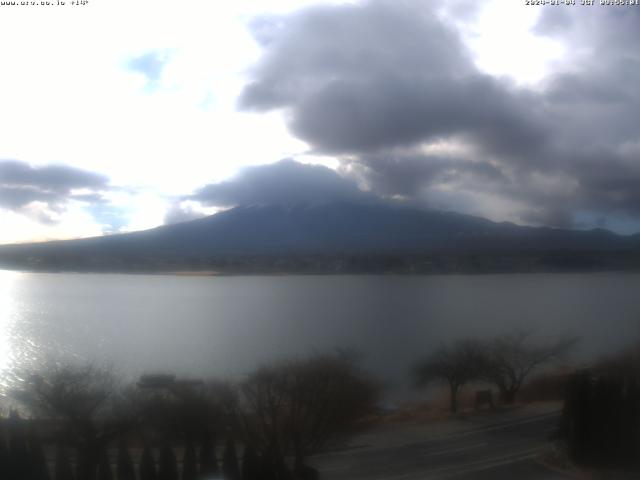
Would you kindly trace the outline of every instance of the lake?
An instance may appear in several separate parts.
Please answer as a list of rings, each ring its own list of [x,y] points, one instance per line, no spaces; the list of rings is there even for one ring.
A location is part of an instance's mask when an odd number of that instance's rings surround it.
[[[17,374],[45,362],[74,361],[108,363],[131,378],[145,372],[168,371],[192,377],[240,378],[262,362],[341,347],[352,347],[362,353],[364,366],[400,392],[408,384],[410,365],[442,342],[470,335],[482,337],[529,328],[541,337],[570,333],[582,337],[575,358],[583,361],[624,346],[640,338],[640,274],[537,274],[410,276],[194,276],[0,272],[0,388],[7,389]]]

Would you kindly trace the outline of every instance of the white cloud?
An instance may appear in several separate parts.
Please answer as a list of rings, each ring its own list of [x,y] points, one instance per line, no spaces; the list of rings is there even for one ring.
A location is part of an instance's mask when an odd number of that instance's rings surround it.
[[[0,20],[0,59],[3,74],[0,78],[0,158],[12,158],[38,165],[60,163],[107,174],[114,186],[134,186],[145,191],[142,195],[125,195],[116,206],[127,212],[127,231],[161,224],[167,209],[173,204],[168,197],[189,193],[202,185],[226,179],[244,166],[273,162],[286,157],[337,167],[336,159],[310,155],[306,144],[292,137],[286,128],[282,112],[258,115],[236,111],[236,102],[251,66],[262,53],[245,26],[257,14],[282,14],[316,3],[355,3],[342,1],[298,0],[244,0],[217,3],[209,0],[91,0],[87,6],[74,8],[4,8]],[[532,8],[514,7],[514,2],[495,0],[484,9],[478,22],[462,26],[482,68],[494,74],[512,74],[517,80],[534,81],[540,78],[549,61],[557,56],[543,53],[544,44],[527,32],[535,20]],[[59,225],[48,227],[14,213],[0,212],[3,223],[0,242],[99,234],[104,227],[78,205],[61,214]],[[150,87],[148,78],[131,68],[131,60],[160,51],[163,65]]]
[[[87,213],[81,205],[74,204],[58,216],[56,224],[52,225],[41,223],[31,215],[27,215],[7,210],[0,209],[0,223],[2,227],[0,238],[0,244],[17,243],[29,241],[44,241],[60,239],[77,238],[101,235],[103,231],[103,226],[97,223],[91,215]],[[28,207],[33,210],[38,208],[36,204]],[[30,213],[38,213],[34,211]]]
[[[552,71],[554,65],[564,57],[567,51],[562,43],[534,33],[535,27],[544,7],[527,6],[524,1],[504,0],[493,0],[479,4],[477,14],[466,17],[448,18],[459,30],[474,56],[476,65],[482,70],[492,75],[509,77],[519,85],[536,86]],[[561,6],[549,8],[572,8]]]

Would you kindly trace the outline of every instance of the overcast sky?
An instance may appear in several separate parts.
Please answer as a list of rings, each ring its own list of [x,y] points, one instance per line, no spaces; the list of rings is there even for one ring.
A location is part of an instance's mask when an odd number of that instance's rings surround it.
[[[192,218],[239,204],[378,199],[467,213],[524,224],[579,228],[606,227],[625,233],[640,231],[640,88],[640,6],[528,6],[521,0],[365,0],[361,1],[243,0],[216,2],[208,0],[89,0],[86,5],[0,6],[0,243],[87,236],[141,229]]]

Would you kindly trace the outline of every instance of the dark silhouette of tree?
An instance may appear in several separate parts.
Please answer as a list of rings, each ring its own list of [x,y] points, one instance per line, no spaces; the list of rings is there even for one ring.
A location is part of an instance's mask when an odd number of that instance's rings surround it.
[[[30,467],[31,471],[30,480],[49,480],[50,477],[46,459],[42,444],[39,438],[32,428],[29,433],[29,440],[28,440],[30,460]]]
[[[113,480],[113,475],[111,467],[110,460],[105,450],[103,450],[100,456],[100,460],[98,465],[97,474],[97,480]]]
[[[171,389],[171,393],[176,400],[175,409],[181,432],[186,438],[196,438],[204,433],[207,428],[217,431],[222,431],[225,425],[229,423],[229,409],[227,405],[230,387],[228,383],[215,380],[210,380],[206,382],[186,381],[177,381]]]
[[[459,410],[458,397],[460,389],[469,382],[478,379],[486,372],[487,364],[486,346],[480,341],[469,339],[456,341],[449,345],[443,345],[416,366],[414,372],[417,386],[424,386],[435,381],[444,382],[450,387],[450,412],[455,413]]]
[[[197,461],[195,449],[193,444],[191,441],[187,441],[183,457],[183,463],[182,480],[197,480]]]
[[[56,451],[55,460],[54,476],[54,480],[74,480],[73,472],[69,458],[66,448],[59,446]]]
[[[215,441],[208,429],[205,429],[203,436],[199,454],[200,472],[200,477],[214,476],[219,474],[219,469],[215,449]]]
[[[293,475],[296,480],[319,480],[319,475],[317,469],[308,465],[302,464],[294,465]]]
[[[239,410],[246,436],[254,440],[267,453],[275,449],[283,450],[285,417],[287,408],[286,389],[285,383],[286,378],[280,366],[261,367],[255,372],[241,385],[241,401],[245,403],[240,406]],[[269,461],[269,455],[263,455],[263,464]]]
[[[9,452],[6,443],[3,430],[0,428],[0,478],[9,478],[9,460],[10,462]],[[2,426],[3,420],[4,419],[0,419],[2,422],[0,422],[0,426]]]
[[[139,476],[140,480],[157,480],[156,466],[154,457],[152,452],[148,445],[145,445],[141,457],[139,467]]]
[[[375,403],[378,391],[377,385],[359,370],[354,358],[342,352],[327,355],[318,355],[305,359],[262,367],[252,374],[241,386],[241,397],[243,416],[243,424],[249,436],[274,458],[280,458],[283,454],[292,453],[298,464],[304,463],[304,457],[320,450],[330,442],[351,431],[357,419],[367,414]]]
[[[227,422],[225,402],[226,392],[230,387],[224,382],[220,382],[213,380],[206,382],[197,380],[177,379],[174,375],[164,374],[142,376],[138,383],[138,387],[129,393],[132,409],[138,412],[138,416],[146,427],[156,430],[165,438],[200,438],[206,429],[220,430]]]
[[[579,371],[569,377],[560,425],[560,437],[566,442],[567,452],[571,460],[580,465],[624,469],[637,474],[640,470],[640,380],[640,347],[624,352],[616,356],[597,363],[591,369]]]
[[[41,418],[59,418],[64,419],[75,418],[84,420],[94,418],[107,406],[107,400],[115,392],[117,385],[116,378],[110,370],[96,367],[92,365],[85,366],[68,365],[54,368],[43,373],[32,375],[22,390],[17,391],[15,395],[24,405]]]
[[[238,462],[237,451],[236,453],[235,443],[232,438],[229,437],[227,440],[223,456],[223,461],[222,470],[225,480],[241,480],[240,470]]]
[[[118,445],[117,460],[116,471],[118,480],[136,480],[134,465],[130,454],[128,450],[124,441],[120,441]]]
[[[278,475],[275,464],[273,452],[269,449],[266,449],[260,458],[260,466],[259,471],[260,473],[258,477],[261,480],[278,480]]]
[[[90,365],[86,366],[67,365],[53,368],[38,375],[32,375],[22,390],[16,392],[16,397],[34,414],[43,419],[57,420],[63,427],[64,431],[59,433],[61,437],[68,439],[80,450],[77,465],[77,480],[94,480],[101,453],[110,442],[132,427],[136,421],[126,409],[118,411],[119,386],[115,376],[111,370]]]
[[[567,443],[569,456],[575,462],[582,465],[626,467],[639,464],[638,455],[640,448],[640,384],[639,379],[613,373],[606,374],[584,371],[573,374],[568,383],[560,430],[561,436]]]
[[[486,379],[494,383],[498,387],[502,403],[512,404],[515,400],[517,394],[527,378],[534,370],[545,364],[558,359],[565,355],[576,343],[577,339],[573,337],[564,337],[549,343],[536,343],[530,332],[520,332],[515,334],[501,336],[490,342],[487,347],[488,359],[486,374]]]
[[[348,432],[353,428],[355,421],[371,411],[378,397],[378,386],[358,369],[355,358],[347,352],[338,352],[333,355],[319,355],[303,361],[293,362],[287,369],[287,394],[289,409],[285,424],[286,432],[289,437],[296,464],[300,469],[303,465],[305,457],[322,449],[333,439]]]
[[[284,461],[283,454],[273,446],[268,446],[263,454],[261,458],[260,473],[259,480],[290,480],[291,476]]]
[[[568,379],[560,426],[560,436],[566,441],[569,458],[578,463],[584,463],[590,456],[591,423],[591,399],[592,377],[590,372],[586,371],[573,373]]]
[[[242,462],[242,480],[260,480],[260,459],[254,447],[250,444],[246,445],[243,453]]]
[[[162,447],[160,453],[160,458],[157,480],[178,480],[178,474],[176,457],[171,446],[166,442]]]
[[[16,411],[11,411],[8,418],[7,423],[9,447],[8,476],[9,480],[18,480],[28,478],[31,471],[31,465],[29,452],[27,447],[25,431],[25,426],[22,420]]]
[[[98,466],[100,459],[100,453],[95,445],[89,446],[84,445],[79,448],[76,463],[76,473],[75,475],[77,480],[94,480],[96,476]]]

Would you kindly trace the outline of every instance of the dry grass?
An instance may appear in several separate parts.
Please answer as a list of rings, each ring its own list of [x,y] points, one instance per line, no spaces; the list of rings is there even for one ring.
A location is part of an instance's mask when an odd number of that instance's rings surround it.
[[[449,389],[445,387],[434,389],[429,393],[427,400],[410,403],[402,405],[399,409],[390,414],[380,417],[376,417],[378,422],[389,423],[426,423],[471,415],[478,413],[485,413],[490,410],[488,406],[483,407],[479,410],[475,410],[475,391],[479,389],[484,389],[489,388],[484,384],[470,384],[463,388],[459,393],[458,399],[459,405],[459,412],[453,415],[450,411],[450,396]],[[496,397],[493,402],[498,402]]]

